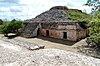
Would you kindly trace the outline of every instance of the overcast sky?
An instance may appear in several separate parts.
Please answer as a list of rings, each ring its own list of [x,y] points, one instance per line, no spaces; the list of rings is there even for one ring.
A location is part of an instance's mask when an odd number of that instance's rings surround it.
[[[22,19],[22,20],[26,19],[33,18],[37,15],[38,15],[43,12],[50,9],[51,7],[56,6],[67,6],[68,8],[79,9],[83,11],[86,10],[88,14],[89,13],[90,13],[91,10],[90,7],[82,5],[84,4],[88,1],[86,0],[0,0],[0,19],[10,19],[10,20],[14,18]]]

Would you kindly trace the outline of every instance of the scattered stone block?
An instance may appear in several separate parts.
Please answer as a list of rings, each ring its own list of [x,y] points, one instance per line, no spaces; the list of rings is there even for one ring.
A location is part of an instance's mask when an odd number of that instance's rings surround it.
[[[43,45],[34,45],[36,46],[32,46],[27,49],[31,50],[35,50],[44,49],[45,46]]]
[[[27,48],[30,50],[38,50],[39,48],[39,46],[37,44],[36,46],[32,47],[34,46]]]

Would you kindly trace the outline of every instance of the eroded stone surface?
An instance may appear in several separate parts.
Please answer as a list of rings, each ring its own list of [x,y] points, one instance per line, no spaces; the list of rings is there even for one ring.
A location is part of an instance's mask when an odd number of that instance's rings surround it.
[[[17,42],[13,40],[13,39],[9,41],[9,39],[7,42],[6,38],[3,38],[4,39],[0,40],[0,66],[100,66],[100,59],[93,58],[91,57],[85,56],[71,52],[57,49],[50,48],[52,49],[48,48],[50,49],[43,49],[31,51],[27,49],[27,48],[26,46],[25,48],[23,43],[23,46],[16,43],[14,42]],[[26,45],[28,46],[30,44],[25,44]],[[19,42],[21,45],[22,43],[21,41],[21,43]],[[13,47],[11,48],[8,47]],[[17,47],[17,51],[16,49]],[[5,42],[4,40],[5,39]],[[11,41],[13,42],[10,42]]]
[[[25,51],[16,51],[10,50],[0,47],[0,52],[1,50],[0,55],[0,64],[2,64],[4,66],[100,66],[100,59],[96,59],[91,57],[84,56],[70,52],[67,52],[63,50],[55,49],[44,49],[33,51],[23,50]]]

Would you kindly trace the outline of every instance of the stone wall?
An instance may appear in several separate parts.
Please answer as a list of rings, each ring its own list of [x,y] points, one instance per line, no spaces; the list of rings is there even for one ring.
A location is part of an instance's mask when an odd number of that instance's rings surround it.
[[[60,39],[62,39],[62,34],[60,30],[49,30],[49,36],[52,37]]]
[[[44,29],[43,25],[41,25],[41,23],[39,24],[38,23],[35,25],[35,23],[32,23],[31,25],[27,26],[27,27],[29,27],[29,28],[33,28],[33,29],[26,29],[26,32],[25,32],[26,34],[24,34],[26,38],[28,36],[28,37],[34,37],[37,36],[38,30],[39,29],[39,35],[42,35],[42,36],[47,36],[47,29],[49,31],[49,35],[48,35],[49,37],[58,38],[58,39],[65,39],[63,36],[64,36],[64,32],[66,32],[67,33],[67,38],[66,38],[67,40],[71,40],[71,41],[77,41],[77,40],[80,40],[82,38],[86,37],[87,32],[86,31],[88,30],[82,28],[79,25],[57,25],[58,27],[56,29],[52,29],[51,27],[50,28],[49,27],[47,28],[45,27]],[[32,24],[34,24],[32,25]],[[49,25],[49,24],[48,24]],[[40,29],[39,28],[40,28]],[[27,33],[28,32],[28,33]]]
[[[86,37],[87,35],[87,30],[85,29],[77,31],[76,30],[77,34],[77,40],[79,40]]]
[[[39,25],[39,23],[28,23],[26,27],[25,27],[23,32],[21,36],[28,38],[32,37],[37,36],[37,32]]]
[[[49,32],[49,37],[57,38],[62,39],[62,36],[61,31],[56,30],[44,29],[40,29],[40,35],[45,36],[47,36],[46,30],[50,31]]]
[[[40,31],[40,35],[45,36],[47,36],[46,30],[50,31],[49,32],[49,37],[57,38],[60,39],[64,39],[63,36],[63,32],[67,32],[67,38],[65,40],[77,41],[77,39],[78,39],[76,34],[76,30],[56,30],[44,29],[41,28]]]
[[[57,29],[63,29],[61,30],[68,29],[72,29],[70,30],[75,29],[76,29],[76,25],[59,25]]]
[[[67,36],[68,36],[67,39],[73,41],[77,41],[77,39],[76,30],[68,30],[67,33],[68,31]]]
[[[46,36],[46,30],[45,29],[41,29],[40,27],[39,34],[39,35]]]

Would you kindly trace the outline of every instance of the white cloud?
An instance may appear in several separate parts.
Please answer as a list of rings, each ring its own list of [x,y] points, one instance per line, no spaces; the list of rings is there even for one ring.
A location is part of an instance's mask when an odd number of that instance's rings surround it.
[[[7,18],[8,17],[13,19],[14,18],[18,18],[22,19],[33,18],[37,15],[45,11],[50,9],[51,7],[56,6],[60,6],[58,5],[64,6],[68,6],[70,8],[78,9],[85,10],[86,8],[87,12],[90,12],[90,8],[86,6],[81,6],[85,3],[75,2],[72,0],[20,0],[19,3],[19,5],[14,6],[14,5],[6,7],[5,6],[1,7],[0,8],[1,13],[0,11],[0,17],[5,18],[6,17]],[[3,12],[4,10],[4,14]]]
[[[20,1],[18,0],[0,0],[0,3],[11,3],[16,4]]]
[[[45,10],[47,10],[54,6],[59,6],[57,5],[65,6],[69,6],[67,7],[76,9],[85,10],[89,13],[91,10],[91,8],[87,6],[83,6],[84,3],[80,2],[76,2],[72,0],[21,0],[20,3],[21,4],[33,5],[29,7],[33,7],[33,9],[41,10],[41,12]]]

